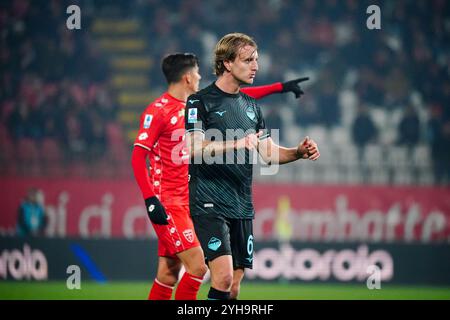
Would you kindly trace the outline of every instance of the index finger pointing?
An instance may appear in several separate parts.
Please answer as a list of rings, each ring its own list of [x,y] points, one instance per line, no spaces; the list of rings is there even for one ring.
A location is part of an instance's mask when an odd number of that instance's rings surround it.
[[[294,81],[297,83],[298,83],[306,81],[310,79],[309,77],[301,77],[303,78],[299,78]]]

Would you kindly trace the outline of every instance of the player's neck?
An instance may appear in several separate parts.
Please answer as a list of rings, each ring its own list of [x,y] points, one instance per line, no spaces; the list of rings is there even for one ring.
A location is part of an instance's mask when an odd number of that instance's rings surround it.
[[[232,73],[227,73],[220,76],[215,83],[218,88],[224,92],[232,94],[236,94],[239,93],[240,87],[240,83],[230,74]]]
[[[184,102],[188,100],[187,99],[192,93],[183,86],[184,85],[178,84],[170,84],[167,91],[169,95],[170,95],[174,98]]]

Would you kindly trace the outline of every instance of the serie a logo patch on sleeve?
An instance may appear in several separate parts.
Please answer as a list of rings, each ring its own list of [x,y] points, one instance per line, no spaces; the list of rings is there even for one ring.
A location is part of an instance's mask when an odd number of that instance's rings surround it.
[[[146,114],[145,117],[143,127],[144,129],[148,129],[150,127],[152,120],[153,116],[150,114]]]
[[[191,108],[190,110],[189,108],[188,117],[188,123],[196,123],[197,121],[197,108]]]

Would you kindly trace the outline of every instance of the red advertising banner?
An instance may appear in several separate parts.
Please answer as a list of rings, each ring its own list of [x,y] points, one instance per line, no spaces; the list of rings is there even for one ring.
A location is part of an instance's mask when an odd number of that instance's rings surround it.
[[[330,186],[322,185],[270,184],[255,184],[253,194],[256,213],[254,232],[256,239],[269,239],[318,241],[411,242],[450,242],[450,188],[426,187],[351,186],[343,185]],[[17,217],[17,210],[21,200],[31,186],[42,190],[48,219],[46,235],[52,237],[68,237],[97,238],[122,237],[127,238],[154,237],[154,233],[147,218],[139,189],[133,180],[126,180],[22,179],[1,179],[0,184],[2,199],[2,205],[0,217],[0,234],[14,234]]]

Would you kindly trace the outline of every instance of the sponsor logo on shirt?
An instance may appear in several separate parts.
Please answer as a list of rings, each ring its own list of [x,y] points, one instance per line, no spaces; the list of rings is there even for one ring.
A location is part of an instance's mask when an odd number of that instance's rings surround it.
[[[222,111],[216,111],[215,113],[219,115],[221,117],[223,117],[223,114],[226,113],[226,110]]]
[[[191,108],[190,110],[189,108],[188,119],[188,123],[196,123],[197,121],[197,108]]]
[[[152,120],[153,116],[150,114],[146,114],[145,116],[144,123],[143,125],[144,129],[148,129],[150,127]]]
[[[145,132],[143,133],[141,133],[138,138],[139,141],[146,140],[148,138],[148,134]]]
[[[175,125],[177,122],[178,118],[175,116],[174,115],[171,119],[171,121],[170,121],[172,125]]]
[[[191,104],[192,104],[201,100],[191,100],[193,99],[187,101]]]

